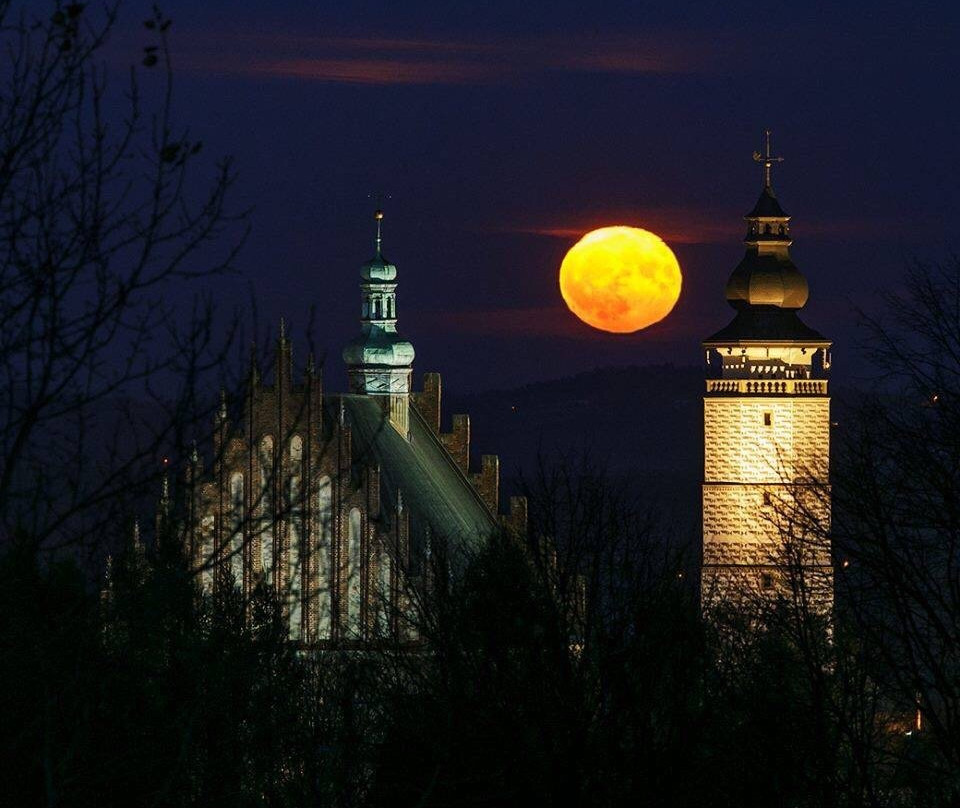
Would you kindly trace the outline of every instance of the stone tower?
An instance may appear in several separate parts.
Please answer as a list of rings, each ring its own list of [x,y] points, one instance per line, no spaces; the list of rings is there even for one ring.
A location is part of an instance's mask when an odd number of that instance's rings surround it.
[[[361,267],[361,333],[343,348],[343,357],[348,369],[350,392],[376,397],[394,428],[405,437],[409,435],[409,401],[411,386],[412,365],[415,354],[413,346],[398,334],[396,306],[397,268],[382,254],[382,211],[377,209],[375,216],[377,227],[375,256]]]
[[[763,165],[764,181],[760,198],[747,216],[746,253],[726,284],[726,298],[737,314],[729,325],[704,341],[707,375],[704,408],[703,554],[701,601],[706,612],[719,605],[767,604],[779,597],[805,596],[818,612],[828,613],[832,605],[832,571],[828,533],[830,513],[829,490],[830,403],[827,378],[830,366],[830,341],[803,323],[797,313],[808,299],[808,283],[790,258],[790,218],[780,206],[771,186],[771,167],[783,158],[771,157],[768,131],[765,153],[754,153],[754,160]]]

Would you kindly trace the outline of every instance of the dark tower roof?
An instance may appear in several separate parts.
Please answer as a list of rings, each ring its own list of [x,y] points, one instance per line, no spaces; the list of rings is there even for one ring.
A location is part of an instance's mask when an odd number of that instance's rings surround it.
[[[747,215],[747,219],[754,218],[766,217],[783,218],[789,218],[783,210],[772,189],[769,185],[765,185],[757,202],[752,210]]]
[[[809,292],[807,281],[790,257],[790,216],[786,214],[776,197],[771,184],[771,166],[784,158],[771,156],[768,131],[765,154],[754,152],[754,160],[764,165],[764,184],[759,198],[751,211],[745,216],[747,231],[744,241],[746,249],[744,256],[731,275],[726,286],[726,300],[737,312],[735,319],[726,327],[706,340],[706,344],[748,341],[826,341],[821,335],[803,323],[796,312],[807,302]]]

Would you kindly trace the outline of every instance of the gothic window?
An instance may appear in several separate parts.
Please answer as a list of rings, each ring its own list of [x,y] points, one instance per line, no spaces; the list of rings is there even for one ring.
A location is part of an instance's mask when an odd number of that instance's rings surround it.
[[[770,492],[764,491],[762,495],[763,506],[767,507],[771,506],[772,500]]]
[[[361,580],[362,547],[361,524],[361,514],[359,508],[353,508],[349,513],[346,582],[347,618],[347,628],[348,636],[357,637],[361,636],[362,603]]]
[[[317,635],[319,639],[328,639],[331,634],[331,596],[334,580],[332,557],[333,524],[332,485],[329,477],[325,476],[319,480],[317,503],[317,569],[318,585],[317,598],[318,610]]]
[[[389,632],[389,623],[391,603],[391,558],[387,550],[382,549],[378,559],[377,626],[378,636],[386,636]]]
[[[761,589],[768,590],[772,588],[774,583],[772,574],[764,571],[761,575]]]
[[[287,592],[289,607],[289,635],[291,639],[299,640],[301,636],[301,625],[302,613],[301,602],[302,578],[300,546],[303,533],[303,512],[300,500],[300,475],[292,475],[287,482],[285,507],[288,522],[287,571]]]
[[[261,480],[259,510],[260,515],[259,524],[260,556],[261,568],[267,582],[273,584],[274,559],[274,538],[273,521],[274,517],[273,486],[274,482],[273,463],[273,439],[269,436],[265,436],[261,441],[259,453],[260,479]]]
[[[298,435],[293,435],[290,441],[290,459],[294,462],[298,462],[302,460],[303,452],[303,443],[302,438]]]
[[[765,426],[772,426],[772,412],[764,412],[763,417],[763,421]]]
[[[211,514],[202,517],[200,524],[200,548],[201,582],[202,588],[208,592],[212,587],[215,562],[214,553],[214,533],[215,517]]]
[[[242,473],[233,473],[230,478],[230,497],[231,517],[229,542],[230,554],[229,568],[235,585],[242,586],[243,580],[244,492],[244,483]]]
[[[771,234],[771,225],[767,223],[764,227],[764,233],[768,235]]]

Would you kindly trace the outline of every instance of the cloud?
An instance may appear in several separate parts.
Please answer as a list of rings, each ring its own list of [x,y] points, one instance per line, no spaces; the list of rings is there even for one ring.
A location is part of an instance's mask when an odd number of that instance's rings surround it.
[[[708,211],[675,207],[616,209],[579,218],[572,217],[554,224],[533,224],[510,228],[504,232],[516,232],[575,241],[591,230],[601,227],[616,225],[625,225],[643,228],[657,234],[669,244],[722,244],[735,240],[741,228],[726,215],[716,215]]]
[[[595,329],[582,322],[563,305],[535,307],[461,310],[455,312],[422,310],[411,313],[421,327],[444,332],[451,331],[461,335],[546,338],[583,341],[588,340],[626,340],[639,336],[649,343],[674,340],[681,336],[696,340],[703,330],[703,320],[694,314],[676,309],[663,320],[636,334],[614,334]]]
[[[644,228],[658,235],[669,244],[683,245],[732,244],[743,238],[746,227],[741,218],[726,211],[673,207],[617,209],[580,218],[573,216],[551,223],[536,223],[508,228],[490,228],[491,231],[521,233],[566,240],[572,242],[579,240],[586,233],[597,228],[615,225],[626,225]],[[810,219],[803,217],[793,227],[795,238],[833,241],[853,238],[883,240],[897,240],[903,224],[869,218],[838,218]]]
[[[535,307],[474,310],[442,311],[418,311],[413,315],[422,326],[435,328],[442,331],[453,330],[463,334],[508,336],[506,335],[577,338],[599,333],[578,321],[572,313],[563,306]]]
[[[707,52],[702,43],[692,42],[690,34],[634,37],[600,35],[563,39],[543,38],[482,40],[327,36],[323,37],[296,36],[280,33],[222,35],[215,43],[195,42],[179,56],[178,63],[185,68],[213,74],[287,78],[342,84],[381,85],[451,85],[521,83],[538,76],[554,73],[607,73],[611,74],[688,73],[701,69]]]

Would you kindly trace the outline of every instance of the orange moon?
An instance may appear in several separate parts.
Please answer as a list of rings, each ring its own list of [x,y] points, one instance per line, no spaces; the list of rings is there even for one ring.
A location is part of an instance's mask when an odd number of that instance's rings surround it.
[[[671,312],[679,297],[682,281],[680,266],[673,252],[660,237],[644,229],[625,226],[612,226],[594,230],[586,234],[568,251],[561,264],[559,278],[561,294],[569,309],[581,320],[597,329],[617,333],[631,333],[645,328],[663,319]]]

